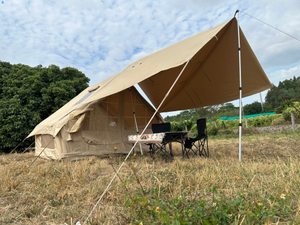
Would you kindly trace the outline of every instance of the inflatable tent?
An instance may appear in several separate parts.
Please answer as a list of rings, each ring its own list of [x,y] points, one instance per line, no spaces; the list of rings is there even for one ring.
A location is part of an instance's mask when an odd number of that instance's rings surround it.
[[[134,120],[132,115],[130,119],[132,123],[130,130],[125,121],[128,114],[124,112],[129,101],[122,100],[128,93],[128,89],[138,83],[154,106],[161,112],[190,109],[219,104],[255,94],[271,88],[272,84],[267,77],[234,17],[230,20],[220,25],[186,39],[145,57],[131,64],[121,72],[86,90],[37,126],[29,136],[36,135],[36,155],[44,148],[49,138],[56,137],[51,146],[57,149],[51,158],[59,158],[88,155],[98,155],[113,152],[115,144],[119,152],[129,152],[130,148],[126,149],[126,135],[135,133],[133,126]],[[118,110],[111,114],[106,114],[103,124],[96,119],[101,110],[94,106],[102,101],[111,102],[107,99],[114,99],[111,108],[118,106]],[[155,111],[143,99],[144,105],[148,110],[138,123],[139,128],[148,123],[141,122],[151,117],[147,114]],[[162,117],[158,114],[151,123],[163,122]],[[50,150],[40,155],[44,157],[51,157],[46,154],[50,154]],[[88,124],[88,121],[98,121],[96,125]],[[142,98],[134,88],[136,97]],[[111,119],[118,114],[117,122]],[[241,61],[238,59],[241,54]],[[101,106],[102,110],[106,109]]]
[[[88,88],[48,118],[40,123],[32,132],[30,135],[35,135],[35,154],[45,158],[53,159],[72,158],[78,158],[86,156],[94,156],[115,153],[127,153],[131,146],[127,141],[127,135],[136,134],[136,128],[133,110],[134,107],[137,124],[139,129],[143,129],[148,122],[154,112],[153,108],[139,93],[134,87],[130,88],[109,96],[88,103],[84,103],[86,99],[106,82],[102,82],[90,88]],[[163,118],[158,113],[151,123],[159,123],[163,122]],[[148,147],[143,146],[145,151]]]

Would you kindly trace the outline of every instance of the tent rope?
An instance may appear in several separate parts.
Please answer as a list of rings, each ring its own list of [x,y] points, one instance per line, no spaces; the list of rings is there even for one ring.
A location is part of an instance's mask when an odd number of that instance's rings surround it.
[[[273,86],[272,89],[276,92],[286,101],[294,108],[300,113],[300,111],[288,100],[280,93],[279,94],[279,90],[278,92]]]
[[[41,152],[40,152],[38,156],[37,155],[33,162],[29,165],[27,165],[28,169],[37,159],[44,151],[48,146],[52,140],[56,138],[54,136],[53,139],[51,139]]]
[[[21,156],[24,152],[25,154],[25,150],[26,151],[36,142],[34,141],[26,148],[25,149],[21,154]],[[15,159],[14,159],[16,162],[17,160],[20,156],[20,155]]]
[[[269,26],[274,29],[291,37],[292,38],[296,39],[296,40],[300,41],[300,39],[297,38],[279,29],[267,23],[262,21],[262,20],[255,18],[255,17],[248,14],[240,10],[236,10],[239,11],[245,14],[245,15],[249,15],[248,16],[253,18],[266,25]]]
[[[83,224],[86,224],[89,219],[89,218],[95,209],[102,199],[104,195],[107,191],[114,180],[125,163],[139,140],[140,140],[140,138],[136,140],[136,141],[129,152],[124,160],[115,174],[109,183],[99,199],[96,203],[92,210],[86,219]],[[167,97],[168,97],[173,88],[181,76],[191,59],[189,59],[186,63],[181,71],[165,96],[156,110],[150,119],[148,123],[145,127],[143,131],[141,133],[140,137],[142,136],[159,110]]]
[[[12,154],[19,146],[20,145],[25,141],[27,137],[25,138],[12,150],[9,154]]]

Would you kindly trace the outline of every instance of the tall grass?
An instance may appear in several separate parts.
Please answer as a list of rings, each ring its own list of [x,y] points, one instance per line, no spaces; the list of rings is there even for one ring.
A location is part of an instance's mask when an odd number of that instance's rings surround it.
[[[267,210],[274,202],[269,199],[270,195],[279,200],[281,194],[286,194],[285,204],[292,209],[289,214],[283,214],[275,215],[279,224],[300,224],[300,218],[299,214],[300,206],[299,198],[300,194],[300,170],[299,153],[300,133],[296,131],[261,135],[251,135],[243,137],[243,147],[242,164],[238,160],[238,137],[209,139],[210,159],[198,158],[182,159],[181,155],[180,146],[173,146],[175,153],[174,160],[164,164],[164,158],[157,154],[154,160],[148,155],[142,157],[138,154],[131,157],[119,174],[121,179],[117,178],[91,217],[90,224],[139,224],[142,217],[136,214],[144,206],[142,201],[146,201],[146,209],[155,212],[157,204],[163,202],[167,205],[182,195],[186,202],[192,199],[207,201],[211,206],[213,193],[204,190],[214,190],[221,191],[227,198],[236,196],[240,193],[248,194],[257,193]],[[7,155],[0,155],[0,224],[74,224],[79,220],[83,222],[106,187],[115,172],[125,157],[118,155],[113,155],[101,158],[92,157],[86,160],[74,161],[50,161],[39,159],[29,168],[25,167],[33,160],[33,153],[26,153],[21,156],[17,154]],[[264,221],[250,222],[240,211],[233,223],[240,224],[270,223],[273,222],[266,217]],[[144,224],[149,224],[151,214],[143,214]],[[164,224],[157,221],[153,224]],[[149,198],[152,202],[148,203]],[[13,160],[19,157],[17,161]]]

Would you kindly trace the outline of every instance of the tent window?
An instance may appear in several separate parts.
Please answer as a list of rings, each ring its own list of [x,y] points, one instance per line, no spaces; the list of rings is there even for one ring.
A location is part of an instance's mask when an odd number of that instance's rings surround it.
[[[84,101],[86,99],[96,91],[97,89],[94,90],[88,93],[83,97],[76,103],[73,105],[77,105]]]
[[[54,140],[52,136],[50,135],[44,134],[46,135],[42,135],[41,138],[41,148],[55,149],[54,142]]]

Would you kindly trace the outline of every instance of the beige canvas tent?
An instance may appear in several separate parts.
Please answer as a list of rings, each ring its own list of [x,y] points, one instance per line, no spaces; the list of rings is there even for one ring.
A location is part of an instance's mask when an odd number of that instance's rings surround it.
[[[43,141],[39,141],[39,137],[43,138],[47,134],[56,137],[54,142],[60,137],[67,141],[61,144],[61,149],[70,149],[70,153],[63,153],[55,158],[60,158],[78,155],[93,154],[97,151],[103,154],[113,151],[113,136],[106,134],[102,137],[102,133],[93,133],[92,126],[86,128],[84,124],[91,120],[87,113],[91,114],[95,103],[114,96],[120,95],[134,85],[138,83],[155,107],[159,105],[180,72],[183,71],[172,91],[164,102],[159,111],[163,112],[201,107],[223,103],[239,98],[239,64],[237,19],[233,18],[227,22],[211,29],[193,36],[134,62],[121,72],[100,83],[93,86],[83,92],[35,128],[29,136],[36,135],[37,155],[43,145]],[[266,75],[242,32],[240,28],[240,34],[242,66],[242,77],[243,97],[248,96],[269,89],[272,85]],[[83,133],[88,133],[95,138],[102,139],[108,147],[101,150],[88,140],[84,140],[87,145],[76,145],[78,132]],[[125,140],[127,132],[120,131],[119,143],[123,143],[122,151],[126,152]],[[72,134],[69,130],[74,124],[76,132]],[[153,123],[163,120],[158,115]],[[122,119],[122,112],[118,117],[120,123]],[[72,148],[77,149],[75,155]],[[129,133],[135,133],[133,128]],[[139,127],[144,125],[138,122]],[[83,98],[82,102],[76,103]],[[87,132],[81,131],[85,128]],[[62,138],[62,134],[67,135]],[[70,147],[65,147],[66,143]]]
[[[127,153],[131,146],[127,141],[127,135],[136,134],[136,127],[133,112],[134,107],[137,124],[139,129],[143,129],[154,112],[153,108],[138,92],[133,86],[131,90],[127,89],[112,95],[87,103],[83,103],[85,99],[103,85],[104,81],[84,91],[47,119],[40,123],[30,135],[35,135],[35,146],[36,150],[35,154],[45,158],[57,159],[68,158],[76,158],[86,156],[91,156],[115,153]],[[163,122],[163,118],[158,113],[152,122],[157,123]],[[147,146],[142,146],[146,150]]]

